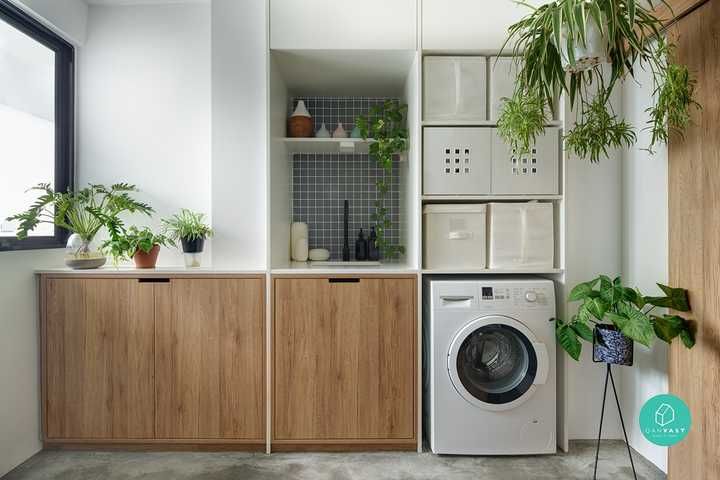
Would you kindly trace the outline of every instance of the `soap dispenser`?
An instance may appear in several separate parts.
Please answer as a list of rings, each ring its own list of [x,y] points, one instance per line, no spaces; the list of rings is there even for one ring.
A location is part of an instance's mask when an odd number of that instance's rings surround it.
[[[355,259],[358,261],[362,261],[367,260],[368,244],[364,234],[363,229],[360,229],[355,245]]]
[[[380,261],[380,252],[377,243],[377,235],[375,227],[371,227],[371,231],[367,243],[368,250],[367,259],[371,261]]]

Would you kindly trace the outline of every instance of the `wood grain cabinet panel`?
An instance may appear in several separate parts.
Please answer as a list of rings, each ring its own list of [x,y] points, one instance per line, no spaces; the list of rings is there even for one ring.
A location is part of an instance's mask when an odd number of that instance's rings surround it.
[[[156,320],[155,344],[156,350],[155,370],[156,374],[156,436],[160,439],[240,439],[261,441],[265,438],[264,375],[264,283],[262,279],[174,279],[168,284],[156,284],[155,308]]]
[[[416,370],[416,284],[414,278],[365,278],[335,283],[329,278],[276,278],[274,282],[274,425],[274,439],[280,441],[329,441],[366,440],[369,445],[375,440],[411,440],[415,438]]]
[[[50,279],[45,282],[44,363],[45,430],[47,439],[146,439],[154,436],[154,345],[153,286],[139,283],[134,279]]]

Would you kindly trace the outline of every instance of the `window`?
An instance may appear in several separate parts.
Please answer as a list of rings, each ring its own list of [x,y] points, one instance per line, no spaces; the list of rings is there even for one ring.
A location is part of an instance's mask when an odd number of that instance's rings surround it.
[[[34,201],[38,194],[26,190],[39,183],[50,183],[56,191],[65,191],[73,186],[74,50],[70,44],[6,0],[0,0],[0,250],[14,250],[64,247],[68,233],[49,224],[40,224],[27,239],[20,241],[15,236],[17,224],[4,220],[9,216],[26,210]]]

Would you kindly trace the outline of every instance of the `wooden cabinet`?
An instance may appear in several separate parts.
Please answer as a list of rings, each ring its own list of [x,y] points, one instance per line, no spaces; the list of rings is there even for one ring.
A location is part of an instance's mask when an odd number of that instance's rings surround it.
[[[69,275],[42,278],[43,384],[45,442],[52,443],[180,443],[253,444],[263,448],[265,435],[264,276],[241,278],[86,278]]]
[[[272,49],[287,50],[361,50],[365,49],[416,50],[416,29],[417,7],[416,0],[366,0],[362,2],[336,2],[324,0],[270,0],[270,45]]]
[[[156,323],[155,338],[156,352],[155,363],[156,381],[155,385],[157,414],[155,418],[156,436],[160,438],[193,438],[264,439],[265,426],[264,393],[264,328],[263,281],[256,279],[175,279],[170,284],[157,284],[155,303]]]
[[[154,351],[153,286],[139,283],[132,279],[49,279],[45,285],[45,316],[44,333],[45,351],[44,372],[46,405],[45,430],[48,439],[148,439],[154,436]]]
[[[389,442],[412,449],[416,447],[416,279],[406,278],[274,278],[274,330],[273,353],[274,374],[273,443],[279,445],[296,443],[331,444],[358,443],[376,445]]]

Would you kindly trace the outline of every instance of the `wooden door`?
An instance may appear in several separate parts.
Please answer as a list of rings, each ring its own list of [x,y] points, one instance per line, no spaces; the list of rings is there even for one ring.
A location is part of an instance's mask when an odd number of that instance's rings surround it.
[[[415,301],[415,280],[406,278],[375,278],[349,279],[304,278],[300,279],[275,279],[274,362],[274,439],[283,441],[329,441],[415,438],[415,382],[416,372]]]
[[[156,436],[160,439],[231,439],[261,441],[265,438],[264,329],[264,280],[259,278],[237,279],[174,279],[169,283],[156,285],[155,311],[156,315],[155,343],[156,347]]]
[[[678,61],[686,64],[697,79],[697,99],[703,110],[693,112],[693,123],[682,138],[674,135],[669,146],[669,255],[670,284],[689,289],[692,314],[698,325],[697,343],[693,350],[686,350],[679,341],[674,343],[670,351],[669,371],[670,391],[684,399],[689,405],[692,416],[692,429],[684,441],[669,449],[669,478],[676,480],[687,479],[700,480],[720,478],[720,379],[720,133],[720,56],[720,1],[711,0],[688,14],[670,29],[678,44]]]
[[[148,439],[154,436],[154,366],[153,362],[154,346],[153,284],[140,284],[136,279],[47,279],[45,283],[44,347],[45,431],[46,439]]]

